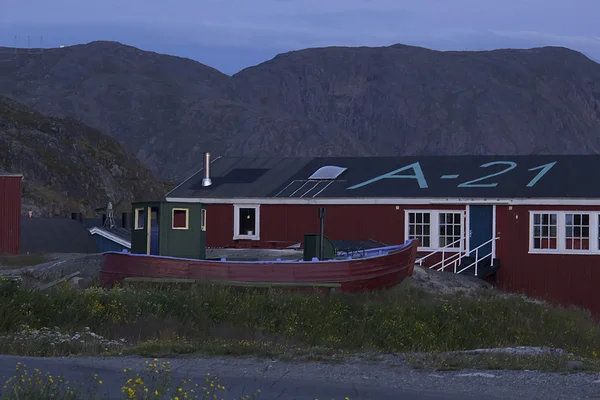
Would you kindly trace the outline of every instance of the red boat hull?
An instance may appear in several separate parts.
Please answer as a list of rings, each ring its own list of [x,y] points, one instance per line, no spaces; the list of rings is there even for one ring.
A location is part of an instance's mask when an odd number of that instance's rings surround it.
[[[111,285],[127,277],[148,278],[179,278],[209,281],[288,283],[333,283],[341,285],[340,290],[346,292],[372,291],[389,288],[397,285],[413,273],[417,251],[417,241],[412,240],[386,254],[369,257],[343,260],[328,260],[315,262],[293,261],[257,261],[251,262],[198,260],[114,252],[105,253],[103,265],[100,271],[100,284]]]

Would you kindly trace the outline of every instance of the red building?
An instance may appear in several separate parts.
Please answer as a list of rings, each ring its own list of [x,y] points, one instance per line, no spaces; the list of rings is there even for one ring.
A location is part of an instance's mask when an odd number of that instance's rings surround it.
[[[20,253],[20,226],[21,204],[21,187],[22,175],[5,173],[0,171],[0,254],[5,254],[12,255]]]
[[[207,203],[207,246],[212,247],[242,246],[263,247],[281,247],[301,243],[304,234],[319,232],[318,208],[326,207],[325,234],[332,240],[373,240],[387,244],[399,244],[410,238],[419,238],[421,265],[447,271],[473,274],[494,281],[500,288],[565,305],[573,304],[600,313],[600,297],[596,295],[600,274],[600,185],[595,184],[600,165],[600,156],[457,156],[292,158],[216,158],[210,162],[210,171],[204,168],[169,193],[166,201]],[[206,175],[210,175],[212,184],[204,186]]]

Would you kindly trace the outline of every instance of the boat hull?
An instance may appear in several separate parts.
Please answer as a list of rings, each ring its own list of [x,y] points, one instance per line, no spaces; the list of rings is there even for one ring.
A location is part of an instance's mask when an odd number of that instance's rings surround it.
[[[191,279],[205,281],[259,283],[299,283],[303,284],[316,283],[320,284],[327,283],[340,285],[339,289],[343,292],[354,292],[379,290],[396,286],[406,278],[412,276],[417,255],[417,241],[409,240],[404,245],[385,248],[378,255],[376,250],[371,252],[372,256],[351,259],[315,261],[235,261],[198,260],[137,254],[110,252],[104,253],[104,260],[100,273],[100,284],[111,285],[128,277],[141,278],[168,278]]]

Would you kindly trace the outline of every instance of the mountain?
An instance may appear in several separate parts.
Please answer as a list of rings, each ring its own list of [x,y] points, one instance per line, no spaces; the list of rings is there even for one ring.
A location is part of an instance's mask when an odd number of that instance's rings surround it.
[[[133,155],[114,139],[73,119],[63,119],[48,117],[32,111],[23,105],[5,97],[0,97],[0,170],[23,174],[23,212],[34,211],[34,215],[68,215],[72,212],[92,213],[94,209],[104,207],[111,200],[117,210],[129,210],[131,200],[158,199],[165,193],[165,186],[154,178],[148,168],[141,164]]]
[[[600,154],[600,66],[580,53],[565,48],[549,47],[522,50],[466,51],[438,51],[403,45],[384,47],[328,47],[289,52],[230,76],[192,60],[150,52],[113,42],[92,42],[87,44],[55,49],[33,50],[0,48],[0,93],[20,101],[43,113],[76,118],[114,137],[131,151],[158,176],[176,180],[184,179],[202,166],[202,151],[210,150],[214,155],[312,155],[523,154]]]

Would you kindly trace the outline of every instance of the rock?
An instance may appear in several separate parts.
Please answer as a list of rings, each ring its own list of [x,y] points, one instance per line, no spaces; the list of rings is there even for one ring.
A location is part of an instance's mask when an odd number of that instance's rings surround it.
[[[477,291],[487,289],[491,289],[492,285],[478,278],[472,276],[461,274],[456,274],[452,272],[437,271],[426,268],[415,266],[411,282],[416,287],[432,293],[443,294],[450,294],[459,292],[463,292],[467,294]]]
[[[567,369],[570,370],[574,370],[583,367],[583,362],[579,361],[569,361],[567,364]]]

